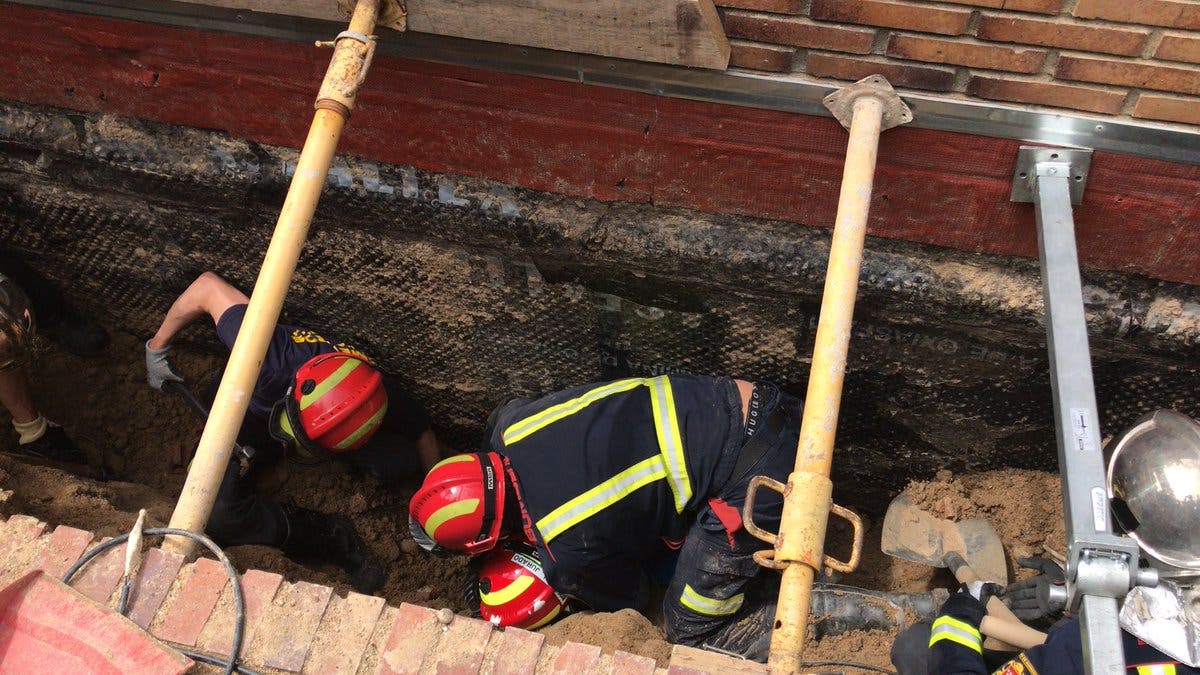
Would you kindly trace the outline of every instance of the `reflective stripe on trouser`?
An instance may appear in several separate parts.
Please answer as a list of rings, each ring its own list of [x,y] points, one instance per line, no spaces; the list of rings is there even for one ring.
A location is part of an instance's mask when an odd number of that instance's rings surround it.
[[[949,640],[982,654],[982,637],[977,629],[964,621],[948,616],[940,616],[933,622],[929,646],[933,647],[937,642]]]
[[[763,592],[756,579],[767,580],[751,557],[755,544],[731,548],[723,530],[711,530],[697,524],[690,529],[681,550],[675,573],[663,601],[664,628],[669,641],[696,647],[710,646],[757,660],[765,658],[774,617],[773,606],[768,604],[773,594]]]
[[[697,592],[689,585],[685,584],[680,599],[681,604],[698,613],[710,616],[726,616],[736,613],[742,606],[744,599],[744,593],[739,593],[727,599],[717,599],[705,597]]]
[[[1174,664],[1149,664],[1137,666],[1136,669],[1137,675],[1176,675],[1176,669]]]
[[[549,408],[507,427],[502,435],[506,445],[511,445],[551,425],[585,409],[592,404],[607,397],[644,386],[649,390],[659,453],[637,463],[559,506],[536,523],[546,544],[567,530],[646,485],[665,478],[671,487],[676,513],[682,513],[693,495],[670,382],[667,375],[652,378],[634,378],[612,382],[592,389],[577,397]]]

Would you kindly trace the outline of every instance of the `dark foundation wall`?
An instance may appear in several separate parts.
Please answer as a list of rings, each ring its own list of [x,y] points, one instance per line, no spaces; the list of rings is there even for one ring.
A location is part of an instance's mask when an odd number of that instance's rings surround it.
[[[572,199],[486,181],[341,158],[332,172],[285,308],[285,318],[332,339],[352,342],[404,377],[429,408],[441,433],[462,450],[477,445],[487,413],[500,400],[593,380],[681,371],[775,380],[802,397],[818,307],[829,232],[780,222]],[[174,296],[201,271],[213,269],[248,291],[267,243],[297,153],[194,129],[0,103],[0,242],[63,284],[86,311],[113,326],[149,336]],[[1002,466],[1053,467],[1055,453],[1036,261],[985,257],[874,238],[868,242],[835,463],[846,501],[871,507],[911,477],[925,477],[940,467],[966,471]],[[1099,399],[1105,432],[1113,433],[1146,410],[1167,405],[1200,416],[1200,295],[1195,288],[1104,272],[1086,278]],[[211,327],[191,328],[192,340],[211,341]]]

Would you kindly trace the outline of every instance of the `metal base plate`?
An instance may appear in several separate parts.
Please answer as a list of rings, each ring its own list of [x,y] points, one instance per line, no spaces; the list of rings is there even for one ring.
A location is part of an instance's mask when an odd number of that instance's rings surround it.
[[[1092,154],[1092,150],[1088,149],[1023,146],[1019,150],[1013,180],[1013,184],[1010,201],[1030,203],[1034,201],[1033,188],[1037,175],[1037,165],[1045,163],[1066,164],[1069,171],[1069,188],[1072,204],[1080,204],[1086,187]],[[1057,166],[1051,167],[1051,171],[1058,170]]]
[[[838,90],[824,97],[823,104],[844,127],[849,129],[853,118],[853,108],[855,100],[862,96],[874,96],[882,102],[883,110],[880,130],[883,131],[912,121],[913,117],[912,112],[885,78],[879,75],[872,75],[844,88]]]

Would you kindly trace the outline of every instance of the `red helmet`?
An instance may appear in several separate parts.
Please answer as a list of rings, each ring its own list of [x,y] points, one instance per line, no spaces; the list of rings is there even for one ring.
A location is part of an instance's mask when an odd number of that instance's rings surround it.
[[[504,474],[501,457],[496,453],[484,453],[456,455],[440,462],[432,468],[411,500],[409,509],[410,531],[415,541],[428,551],[437,548],[474,555],[491,550],[499,539],[505,503]]]
[[[535,550],[524,545],[507,542],[486,555],[480,570],[478,585],[480,601],[479,611],[483,619],[499,627],[513,626],[530,630],[544,626],[559,616],[563,608],[562,601],[545,579],[542,567]]]
[[[348,353],[334,352],[316,356],[299,367],[285,397],[273,407],[270,428],[272,437],[296,447],[299,453],[315,457],[352,451],[362,446],[378,428],[387,411],[387,395],[380,372],[362,357]]]

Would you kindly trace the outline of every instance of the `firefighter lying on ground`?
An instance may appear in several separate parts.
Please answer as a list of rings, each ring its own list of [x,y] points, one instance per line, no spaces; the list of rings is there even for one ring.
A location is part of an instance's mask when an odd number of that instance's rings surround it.
[[[767,545],[742,530],[740,513],[750,478],[762,474],[784,481],[794,465],[801,404],[774,386],[724,378],[672,375],[577,387],[541,398],[512,400],[494,412],[488,424],[488,451],[445,459],[430,472],[410,504],[410,530],[422,547],[476,555],[490,551],[505,537],[534,546],[549,585],[562,597],[596,611],[646,610],[653,571],[677,554],[678,560],[664,599],[665,633],[672,642],[711,646],[761,660],[766,658],[775,600],[751,554]],[[756,522],[770,531],[777,528],[782,501],[774,491],[762,491],[756,505]]]
[[[87,458],[61,427],[44,416],[35,405],[25,367],[31,358],[33,337],[38,323],[44,333],[70,353],[80,356],[92,356],[103,350],[108,342],[108,335],[101,327],[73,311],[59,291],[15,256],[0,253],[0,402],[11,415],[13,426],[18,435],[18,450],[33,457],[77,464],[87,464]]]
[[[1121,636],[1127,673],[1139,675],[1200,675],[1200,423],[1174,411],[1161,410],[1146,416],[1106,447],[1110,508],[1117,529],[1135,539],[1147,563],[1158,570],[1159,582],[1156,588],[1136,587],[1123,599],[1120,612]],[[891,654],[900,675],[933,674],[1067,675],[1084,673],[1083,651],[1078,618],[1061,619],[1049,629],[1046,643],[1013,656],[984,652],[979,628],[988,594],[1000,590],[993,583],[961,589],[947,601],[932,626],[919,624],[899,636]],[[1063,570],[1044,560],[1041,575],[1010,585],[1004,595],[1017,616],[1027,622],[1047,621],[1060,616],[1066,599]]]
[[[334,458],[381,481],[394,482],[431,467],[438,459],[439,447],[424,409],[404,391],[395,377],[379,370],[358,351],[342,343],[333,344],[310,331],[279,323],[275,328],[238,437],[239,444],[253,449],[253,457],[231,457],[208,523],[207,532],[223,546],[254,544],[277,547],[296,559],[332,563],[348,571],[354,588],[367,594],[380,588],[387,578],[382,566],[360,538],[349,519],[270,500],[259,495],[254,484],[262,471],[291,452],[303,464]],[[232,349],[246,311],[248,297],[216,275],[206,271],[174,301],[155,336],[146,343],[146,364],[149,384],[160,391],[168,381],[183,382],[169,362],[170,343],[185,326],[206,315],[214,321],[219,340]],[[221,377],[218,373],[207,395],[210,403]]]

